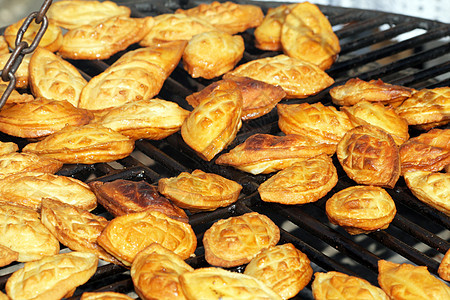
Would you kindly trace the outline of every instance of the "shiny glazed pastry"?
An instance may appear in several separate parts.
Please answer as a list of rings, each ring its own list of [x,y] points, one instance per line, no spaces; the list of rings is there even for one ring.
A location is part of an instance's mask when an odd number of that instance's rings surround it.
[[[441,261],[438,269],[438,273],[441,278],[447,281],[450,281],[450,248],[445,254]]]
[[[333,164],[332,160],[327,154],[322,154],[317,156],[298,162],[287,168],[280,171],[268,179],[259,186],[258,191],[262,200],[266,202],[273,202],[290,205],[299,204],[303,204],[317,201],[328,193],[336,184],[338,180],[337,170]]]
[[[284,299],[288,299],[293,297],[308,284],[312,277],[313,271],[310,265],[310,261],[304,253],[294,247],[291,243],[281,245],[273,246],[262,251],[246,266],[244,274],[252,276],[258,279],[271,288]]]
[[[0,156],[0,166],[2,166],[0,173],[0,178],[3,178],[7,176],[15,173],[26,172],[36,172],[55,173],[60,170],[63,165],[63,163],[57,160],[50,158],[39,156],[37,154],[29,153],[24,153],[12,152]]]
[[[360,125],[347,132],[339,143],[336,151],[339,161],[347,175],[353,180],[359,184],[378,186],[390,188],[394,187],[400,175],[400,161],[399,150],[391,135],[377,126],[369,125]]]
[[[7,43],[5,38],[2,34],[0,37],[0,54],[9,54],[10,52],[8,48],[8,43]]]
[[[0,140],[0,155],[2,155],[16,152],[19,150],[18,145],[13,142],[1,142]]]
[[[205,233],[203,239],[203,243],[205,250],[205,258],[208,263],[214,266],[223,267],[227,268],[248,263],[261,251],[269,247],[277,244],[280,238],[280,230],[273,221],[266,216],[255,212],[219,220],[212,225]]]
[[[27,93],[23,93],[21,94],[16,90],[13,89],[12,92],[6,101],[6,104],[19,103],[34,101],[34,99],[33,95]],[[7,87],[7,84],[0,83],[0,92],[2,95],[5,91]]]
[[[15,251],[10,249],[10,248],[0,244],[0,267],[6,266],[15,261],[19,258],[19,253]],[[0,298],[1,300],[1,296]]]
[[[81,295],[80,300],[134,300],[134,299],[124,294],[119,293],[115,292],[85,292]]]
[[[156,243],[153,243],[138,253],[133,261],[130,272],[136,292],[141,299],[178,299],[182,300],[186,299],[183,293],[179,280],[179,276],[185,273],[194,271],[194,269],[183,260],[178,255]]]
[[[14,75],[15,75],[16,79],[16,83],[15,87],[18,89],[19,88],[27,88],[29,83],[29,64],[31,56],[31,54],[27,54],[23,57],[22,61],[19,66]],[[0,70],[3,70],[11,55],[9,51],[2,55],[0,50]],[[7,84],[10,82],[4,82],[0,77],[0,84]]]
[[[191,212],[202,211],[210,211],[218,208],[227,206],[233,203],[238,199],[242,186],[238,183],[213,173],[206,173],[201,170],[194,170],[192,173],[182,172],[176,177],[159,179],[158,188],[159,192],[171,200],[180,207],[190,210]]]
[[[395,216],[396,212],[395,203],[388,193],[382,188],[374,186],[353,186],[335,193],[326,203],[326,213],[331,223],[341,226],[352,235],[356,234],[365,233],[382,229],[386,229]]]
[[[194,232],[189,224],[172,219],[158,211],[147,210],[142,212],[132,213],[114,218],[106,227],[97,240],[102,247],[117,258],[126,266],[130,266],[137,254],[152,243],[158,243],[162,246],[176,253],[184,260],[190,257],[195,251],[197,244],[197,240]]]

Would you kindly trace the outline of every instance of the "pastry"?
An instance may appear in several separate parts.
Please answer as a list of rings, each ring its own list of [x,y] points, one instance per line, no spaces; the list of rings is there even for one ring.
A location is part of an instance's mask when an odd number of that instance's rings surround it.
[[[0,141],[0,156],[6,154],[17,152],[19,149],[18,145],[13,142],[4,142]]]
[[[0,37],[0,54],[5,54],[10,53],[8,46],[8,43],[7,43],[5,38],[2,34]]]
[[[125,265],[130,266],[137,254],[152,243],[157,243],[178,255],[184,260],[193,255],[197,244],[197,240],[194,232],[189,224],[172,219],[158,211],[145,210],[141,212],[133,213],[117,217],[110,221],[97,240],[100,245],[107,251],[113,255]]]
[[[233,36],[225,32],[213,31],[196,34],[188,43],[183,54],[183,68],[194,78],[201,77],[207,79],[211,79],[220,76],[233,69],[243,56],[244,50],[244,41],[242,37],[238,35]]]
[[[121,179],[118,179],[110,182],[92,181],[88,183],[88,184],[97,197],[98,203],[104,207],[115,217],[145,210],[154,210],[159,211],[171,218],[183,222],[188,223],[188,217],[184,211],[184,210],[173,204],[167,199],[159,194],[157,188],[143,180],[139,181],[133,181]]]
[[[371,284],[364,279],[357,277],[334,271],[330,271],[326,273],[318,272],[314,274],[315,279],[312,284],[312,288],[314,299],[319,300],[335,299],[350,300],[356,299],[377,300],[388,300],[390,299],[382,289]]]
[[[7,105],[13,103],[18,103],[34,101],[34,97],[31,94],[25,93],[20,94],[18,91],[13,89],[11,93],[7,99],[5,105]],[[4,84],[0,83],[0,95],[3,95],[7,87],[7,84]]]
[[[195,270],[176,254],[157,243],[153,243],[138,253],[133,261],[130,272],[136,292],[142,299],[186,299],[181,288],[179,280],[179,276],[185,273],[194,271]]]
[[[214,223],[205,233],[203,239],[203,243],[205,250],[205,258],[208,263],[215,266],[228,268],[248,263],[261,251],[277,244],[280,238],[280,231],[276,224],[266,216],[255,212],[242,215],[231,217],[227,219],[221,219]]]
[[[403,173],[406,184],[413,194],[421,201],[443,212],[448,216],[450,216],[450,173],[444,173],[425,171],[412,171]]]
[[[378,282],[381,287],[391,299],[450,299],[450,288],[443,282],[429,273],[426,266],[415,266],[407,263],[399,264],[383,260],[378,260],[378,267],[379,273],[378,278]]]
[[[89,124],[81,126],[68,126],[36,143],[27,144],[23,149],[24,152],[37,154],[43,157],[56,159],[64,163],[74,164],[77,163],[89,164],[101,162],[108,162],[123,158],[131,154],[134,148],[134,142],[127,137],[110,129],[99,125]]]
[[[380,102],[383,104],[388,105],[397,106],[412,95],[413,89],[397,85],[388,84],[379,79],[375,80],[365,81],[358,78],[351,78],[344,84],[331,88],[329,92],[334,104],[344,106],[351,106],[361,101],[374,102]]]
[[[283,136],[278,136],[267,134],[256,134],[251,136],[243,143],[235,147],[227,153],[223,154],[216,159],[216,164],[232,166],[240,170],[254,174],[266,174],[287,168],[293,164],[324,153],[330,155],[334,153],[334,145],[319,143],[306,136],[291,134]]]
[[[347,132],[339,143],[336,151],[339,161],[347,175],[352,179],[359,184],[370,185],[393,188],[400,176],[400,163],[399,148],[395,143],[391,135],[377,126],[369,125],[360,125]]]
[[[28,172],[38,172],[55,173],[60,170],[63,165],[63,163],[57,160],[50,158],[38,156],[37,154],[27,153],[12,152],[0,156],[0,178],[3,178],[7,176],[15,173]]]
[[[66,100],[76,108],[78,105],[81,92],[87,82],[81,75],[77,69],[71,64],[65,60],[51,52],[43,48],[38,47],[34,52],[31,58],[29,66],[30,85],[32,93],[36,97],[42,97],[47,99],[62,100]]]
[[[221,3],[217,1],[214,1],[208,4],[202,3],[195,7],[186,10],[180,9],[176,10],[176,13],[183,14],[201,19],[213,25],[217,30],[229,33],[230,34],[234,34],[242,32],[250,28],[253,28],[261,24],[264,16],[260,7],[253,5],[247,5],[239,4],[228,1]]]
[[[447,281],[450,281],[450,250],[447,250],[447,251],[441,261],[438,269],[438,273],[441,278]]]
[[[336,193],[326,201],[326,214],[331,223],[341,226],[348,232],[353,235],[362,233],[366,233],[382,229],[386,229],[395,216],[396,212],[396,207],[394,202],[390,195],[382,188],[374,186],[352,186]]]
[[[19,253],[11,249],[6,246],[0,244],[0,267],[6,266],[15,261],[19,258]],[[1,300],[1,296],[0,298]]]
[[[239,196],[242,186],[238,183],[213,173],[206,173],[198,169],[190,173],[186,172],[182,172],[176,177],[160,179],[158,183],[158,191],[180,207],[190,210],[191,212],[202,211],[209,211],[214,210],[220,207],[224,207],[236,202]]]
[[[258,186],[258,191],[262,200],[266,202],[273,202],[290,205],[314,202],[325,196],[336,184],[338,180],[337,170],[333,164],[332,160],[327,154],[323,154],[298,162],[287,168],[280,171]]]
[[[31,56],[31,54],[26,54],[23,58],[18,68],[14,74],[16,78],[16,81],[15,88],[20,89],[24,89],[28,87],[29,79],[29,71],[28,69]],[[0,70],[3,70],[8,60],[9,60],[11,56],[12,55],[8,52],[2,55],[0,51]],[[0,84],[7,84],[10,82],[4,82],[0,77]]]
[[[282,87],[287,94],[287,98],[305,98],[318,93],[334,83],[334,80],[326,73],[315,65],[311,63],[284,55],[278,55],[278,56],[262,58],[251,61],[241,65],[226,74],[225,78],[232,76],[241,76],[248,77],[271,84]]]
[[[310,265],[310,261],[304,253],[294,247],[291,243],[281,245],[273,246],[262,251],[245,267],[244,274],[252,276],[258,279],[271,288],[284,299],[289,299],[293,297],[308,284],[311,279],[313,273],[313,269]]]
[[[24,267],[14,272],[6,283],[6,292],[11,299],[61,299],[77,287],[88,281],[97,269],[98,261],[97,256],[91,253],[81,252],[71,252],[42,258],[41,260],[26,263]]]
[[[134,300],[134,299],[127,295],[115,292],[105,291],[107,292],[85,292],[81,295],[80,300]]]
[[[238,131],[242,125],[241,117],[242,111],[242,95],[234,82],[223,82],[208,95],[205,98],[190,114],[185,120],[181,128],[181,134],[184,141],[203,159],[209,161],[217,154],[227,147],[234,139]]]

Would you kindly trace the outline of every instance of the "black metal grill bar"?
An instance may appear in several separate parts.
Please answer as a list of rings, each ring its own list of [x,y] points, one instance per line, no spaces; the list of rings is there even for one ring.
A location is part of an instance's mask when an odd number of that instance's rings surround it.
[[[431,67],[425,70],[421,70],[414,73],[398,79],[394,79],[390,81],[393,84],[401,85],[411,87],[420,88],[414,84],[421,85],[421,88],[425,88],[424,81],[425,83],[428,79],[432,79],[438,76],[446,73],[450,71],[450,61]]]

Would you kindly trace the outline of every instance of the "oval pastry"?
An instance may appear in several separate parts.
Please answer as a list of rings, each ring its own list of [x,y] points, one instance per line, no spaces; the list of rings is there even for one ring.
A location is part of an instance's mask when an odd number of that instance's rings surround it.
[[[19,258],[19,253],[15,251],[10,249],[10,248],[0,244],[0,267],[6,266],[15,261]],[[2,299],[0,295],[0,300]]]
[[[441,278],[447,281],[450,281],[450,248],[445,254],[441,261],[438,269],[438,273]]]
[[[60,170],[63,165],[63,163],[57,160],[50,158],[39,156],[37,154],[29,153],[24,153],[12,152],[0,156],[0,178],[3,178],[7,176],[15,173],[28,172],[36,172],[55,173]]]
[[[115,292],[85,292],[81,295],[80,300],[134,300],[134,299],[124,294],[119,293]]]
[[[31,56],[31,54],[26,54],[23,58],[15,74],[14,74],[16,78],[16,83],[15,88],[17,89],[22,88],[24,89],[28,87],[29,81],[29,64]],[[9,51],[2,55],[0,50],[0,70],[3,70],[11,55]],[[4,82],[0,77],[0,84],[7,84],[10,82]]]

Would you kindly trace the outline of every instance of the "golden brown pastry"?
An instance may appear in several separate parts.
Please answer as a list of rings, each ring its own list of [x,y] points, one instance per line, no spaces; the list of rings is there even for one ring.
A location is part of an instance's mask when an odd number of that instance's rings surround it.
[[[209,267],[207,268],[200,268],[193,271],[184,273],[180,277],[180,281],[184,294],[188,300],[201,299],[219,300],[222,299],[264,299],[279,300],[283,299],[275,292],[264,283],[252,276],[230,271],[221,268]]]
[[[181,134],[184,141],[203,159],[209,161],[217,154],[227,147],[234,139],[238,131],[242,125],[241,117],[242,113],[242,95],[234,82],[226,81],[217,86],[211,93],[207,95],[204,99],[190,114],[185,120],[181,128]]]
[[[441,261],[438,270],[438,275],[443,279],[447,281],[450,281],[450,250],[447,250],[447,251]]]
[[[233,36],[225,32],[213,31],[196,34],[188,43],[183,54],[183,68],[194,78],[203,77],[201,78],[211,79],[220,76],[233,69],[243,56],[245,47],[243,38],[238,35]]]
[[[348,106],[353,105],[361,101],[376,102],[380,102],[384,104],[389,104],[395,107],[401,104],[406,99],[412,96],[413,89],[397,85],[388,84],[379,79],[375,80],[365,81],[358,78],[351,78],[343,85],[336,86],[330,89],[330,95],[334,104],[344,106]]]
[[[6,103],[7,105],[13,103],[20,103],[25,102],[34,101],[34,97],[31,94],[25,93],[20,94],[17,90],[12,90],[12,92],[6,101]],[[0,95],[3,95],[7,87],[7,84],[4,84],[0,83]]]
[[[60,130],[67,125],[78,126],[88,124],[94,117],[90,111],[74,107],[72,104],[65,100],[50,100],[43,98],[37,98],[36,100],[28,102],[11,104],[4,107],[0,112],[0,131],[12,136],[27,138],[41,138],[47,136]]]
[[[213,173],[206,173],[198,169],[190,173],[186,172],[182,172],[176,177],[160,179],[158,183],[158,191],[180,207],[190,210],[191,212],[202,211],[210,211],[218,208],[227,206],[233,203],[238,199],[242,186],[238,183]]]
[[[5,246],[0,244],[0,267],[6,266],[15,261],[19,258],[19,253]],[[1,300],[1,296],[0,298]]]
[[[194,271],[194,269],[183,260],[178,255],[157,243],[153,243],[138,253],[133,261],[130,272],[136,292],[142,299],[186,299],[183,293],[178,277],[184,273]]]
[[[58,51],[63,58],[70,59],[85,59],[89,60],[100,59],[106,59],[118,52],[125,49],[129,46],[142,40],[149,31],[154,22],[153,17],[137,18],[133,18],[121,16],[116,16],[107,19],[101,20],[96,23],[88,24],[77,27],[70,30],[64,35],[62,44]]]
[[[339,143],[336,152],[340,163],[349,177],[359,184],[370,185],[393,188],[399,178],[401,172],[399,150],[391,135],[377,126],[369,125],[360,125],[347,132]]]
[[[271,84],[281,86],[287,94],[287,98],[305,98],[318,93],[329,86],[335,81],[326,73],[315,65],[311,63],[284,55],[277,55],[279,56],[257,59],[241,65],[226,74],[225,78],[232,76],[241,76],[248,77]]]
[[[57,254],[60,250],[60,246],[58,241],[45,226],[41,223],[39,214],[30,208],[19,205],[14,205],[4,202],[0,202],[0,245],[7,247],[12,250],[19,253],[17,261],[22,262],[32,261],[40,259],[45,256],[49,256]]]
[[[131,12],[129,8],[125,6],[120,6],[111,1],[81,1],[83,0],[75,1],[64,0],[55,2],[51,5],[47,13],[48,18],[57,25],[67,29],[73,29],[80,26],[95,23],[112,17],[119,16],[129,17]]]
[[[322,154],[326,154],[330,155],[334,153],[335,147],[331,145],[317,142],[306,136],[291,134],[283,136],[278,136],[267,134],[256,134],[251,136],[243,143],[237,146],[228,152],[219,156],[215,162],[218,164],[232,166],[240,170],[254,174],[266,174],[284,169],[295,163],[300,162],[312,157]]]
[[[6,154],[17,152],[19,150],[18,145],[13,142],[4,142],[0,141],[0,156]]]
[[[156,98],[154,99],[145,99],[129,102],[117,107],[112,108],[97,122],[103,126],[112,129],[134,140],[143,139],[160,140],[180,130],[185,119],[190,112],[180,107],[177,103]]]
[[[340,50],[339,40],[333,31],[331,24],[316,5],[308,2],[304,2],[298,4],[290,10],[285,19],[281,29],[281,42],[284,53],[289,56],[308,61],[316,65],[323,70],[328,69],[335,61]]]
[[[172,203],[167,199],[159,194],[157,188],[143,180],[139,181],[133,181],[120,179],[109,182],[93,181],[88,184],[97,197],[98,203],[104,207],[115,217],[131,213],[139,212],[145,210],[154,210],[159,211],[171,218],[183,222],[188,223],[188,217],[182,209]]]
[[[313,273],[313,269],[310,265],[310,261],[304,253],[297,249],[290,243],[281,245],[273,246],[262,251],[246,266],[244,274],[252,276],[258,279],[271,288],[284,299],[288,299],[293,297],[308,284],[311,279]]]
[[[326,213],[331,223],[341,226],[352,235],[374,231],[387,228],[395,216],[396,212],[396,207],[394,201],[386,191],[382,188],[374,186],[352,186],[336,193],[326,201]]]
[[[77,69],[71,64],[65,60],[51,52],[43,48],[38,47],[34,52],[31,58],[29,66],[30,85],[32,93],[36,97],[42,97],[47,99],[62,100],[66,100],[76,108],[78,105],[81,92],[87,82],[81,75]]]
[[[152,243],[157,243],[178,255],[184,260],[188,258],[194,253],[197,244],[197,240],[194,232],[189,224],[172,219],[158,211],[145,210],[141,212],[132,213],[114,218],[106,227],[97,240],[100,245],[107,251],[113,255],[125,265],[130,266],[137,254]]]
[[[24,267],[14,272],[8,280],[5,288],[8,295],[13,299],[61,299],[72,290],[88,281],[97,269],[98,259],[95,254],[83,252],[72,252],[45,257],[38,261],[25,263]]]
[[[6,41],[4,36],[2,34],[0,37],[0,54],[5,54],[10,53],[8,46],[8,43]]]
[[[274,224],[272,220],[266,216],[255,212],[242,215],[231,217],[227,219],[221,219],[214,223],[205,233],[203,239],[203,243],[205,250],[205,258],[208,263],[214,266],[223,267],[227,268],[248,263],[260,252],[268,247],[276,245],[280,238],[280,231],[276,224]]]
[[[55,173],[60,170],[63,165],[63,163],[57,160],[50,158],[38,156],[37,154],[29,153],[24,153],[12,152],[0,156],[0,178],[3,178],[7,176],[15,173],[26,172],[36,172]]]
[[[357,277],[334,271],[330,271],[326,273],[318,272],[314,274],[315,279],[312,284],[312,288],[314,299],[319,300],[337,299],[348,300],[358,299],[375,300],[388,300],[390,299],[382,289],[371,284],[364,279]]]
[[[438,299],[450,299],[450,288],[443,282],[429,273],[426,266],[415,266],[407,263],[399,264],[383,260],[378,260],[378,267],[379,273],[378,278],[378,282],[381,287],[391,299],[415,299],[419,300]]]
[[[36,143],[27,144],[23,149],[24,152],[37,154],[43,157],[56,159],[64,163],[74,164],[77,163],[89,164],[101,162],[108,162],[123,158],[131,154],[134,148],[134,141],[117,132],[103,126],[91,124],[81,126],[68,126]]]
[[[26,54],[23,58],[18,68],[14,74],[16,78],[16,82],[15,87],[18,88],[26,88],[28,87],[29,79],[29,73],[28,69],[31,56],[31,54]],[[3,70],[8,60],[9,60],[11,56],[12,55],[8,52],[2,55],[0,51],[0,70]],[[0,77],[0,84],[7,84],[10,82],[4,82]]]
[[[266,202],[273,202],[290,205],[297,204],[303,204],[317,201],[328,193],[336,184],[338,180],[337,170],[333,164],[332,160],[327,154],[323,154],[298,162],[287,168],[280,171],[261,184],[258,189],[261,199]]]
[[[372,103],[364,100],[352,106],[345,106],[341,108],[349,117],[351,121],[355,126],[362,125],[374,125],[380,127],[391,135],[396,143],[399,146],[409,139],[408,124],[404,119],[399,116],[391,106],[387,107],[380,103]]]
[[[119,293],[115,292],[110,292],[106,291],[108,292],[85,292],[81,295],[80,300],[134,300],[131,297],[124,294]]]

